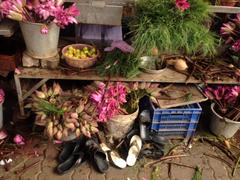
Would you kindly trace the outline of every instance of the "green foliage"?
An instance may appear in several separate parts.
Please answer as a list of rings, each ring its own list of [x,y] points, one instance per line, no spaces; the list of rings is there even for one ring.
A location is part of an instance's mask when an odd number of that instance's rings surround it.
[[[97,72],[100,76],[122,76],[128,78],[129,78],[136,76],[139,72],[139,68],[138,70],[139,64],[139,63],[138,59],[134,58],[133,55],[128,54],[124,54],[124,53],[117,49],[113,50],[115,51],[109,52],[107,53],[103,63],[99,64],[96,68]]]
[[[177,9],[175,5],[175,0],[138,0],[136,3],[136,17],[133,23],[132,27],[134,35],[133,40],[133,45],[135,48],[138,55],[151,55],[151,49],[156,47],[163,53],[178,53],[182,52],[188,55],[195,55],[200,54],[205,56],[210,55],[211,56],[215,54],[217,42],[216,35],[210,32],[203,24],[207,22],[211,19],[208,9],[208,4],[202,0],[188,0],[190,4],[190,8],[183,12]]]

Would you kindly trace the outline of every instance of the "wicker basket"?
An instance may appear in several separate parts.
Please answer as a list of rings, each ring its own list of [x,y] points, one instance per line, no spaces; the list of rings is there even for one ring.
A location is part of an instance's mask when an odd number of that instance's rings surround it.
[[[89,58],[81,59],[76,58],[72,58],[65,56],[65,54],[68,48],[71,46],[74,48],[81,49],[85,47],[92,48],[93,48],[93,46],[85,44],[72,44],[67,46],[62,49],[62,54],[65,60],[68,65],[73,67],[82,69],[91,67],[92,66],[96,63],[98,56],[99,58],[99,54],[100,54],[98,50],[97,51],[97,55],[93,57]]]
[[[114,139],[118,140],[123,138],[129,131],[132,128],[136,118],[137,118],[139,110],[138,108],[134,113],[127,115],[118,115],[112,118],[106,123],[105,130],[107,137],[112,137]]]

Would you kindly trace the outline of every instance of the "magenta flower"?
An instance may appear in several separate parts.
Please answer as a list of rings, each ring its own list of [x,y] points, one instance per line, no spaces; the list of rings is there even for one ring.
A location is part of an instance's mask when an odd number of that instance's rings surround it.
[[[18,145],[24,145],[25,143],[25,139],[19,134],[18,134],[14,137],[13,141]]]
[[[126,101],[127,90],[125,86],[121,83],[117,82],[118,83],[109,83],[107,87],[104,83],[99,83],[96,91],[94,91],[91,95],[91,99],[96,105],[98,113],[98,122],[105,122],[107,121],[116,115],[119,114],[121,107]]]
[[[114,41],[111,43],[111,47],[108,47],[103,50],[107,52],[108,52],[112,51],[117,48],[118,49],[125,53],[132,53],[134,50],[135,49],[124,41]]]
[[[220,30],[220,34],[224,36],[224,35],[228,35],[235,34],[235,29],[236,25],[230,22],[228,23],[223,23],[223,25]]]
[[[5,94],[3,90],[4,89],[0,89],[0,104],[2,104],[4,102],[5,98]]]
[[[235,52],[240,52],[240,39],[239,39],[232,45],[231,49]]]
[[[188,9],[190,8],[190,3],[186,0],[176,0],[175,3],[177,8],[182,12],[183,12]]]

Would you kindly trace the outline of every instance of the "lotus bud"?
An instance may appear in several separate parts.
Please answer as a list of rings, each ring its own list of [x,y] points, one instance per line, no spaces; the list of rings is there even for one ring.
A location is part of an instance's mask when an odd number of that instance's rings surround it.
[[[80,127],[80,123],[78,122],[74,122],[75,127]]]
[[[58,83],[54,83],[53,86],[53,95],[59,95],[60,94],[62,90],[59,84]]]
[[[140,84],[139,82],[139,88],[141,89],[145,89],[146,87],[146,83],[145,82],[141,82]]]
[[[76,109],[76,113],[80,114],[84,109],[84,104],[80,104]]]
[[[41,99],[45,99],[46,97],[46,96],[43,92],[39,91],[36,90],[35,92],[37,97]]]
[[[138,82],[134,82],[133,85],[132,90],[138,90],[139,86],[139,83]]]
[[[53,91],[52,88],[49,88],[48,92],[48,96],[52,96],[53,95]]]
[[[95,127],[92,126],[91,128],[91,132],[94,133],[96,133],[100,131]]]
[[[44,84],[41,88],[41,89],[43,93],[47,94],[48,90],[46,84]]]
[[[59,129],[55,126],[53,129],[53,136],[57,134],[58,130]]]
[[[74,123],[64,123],[64,126],[70,129],[74,129],[75,127]]]
[[[56,4],[57,6],[61,6],[64,2],[64,0],[56,0]]]
[[[151,96],[150,95],[150,100],[156,105],[158,105],[158,101],[155,97]]]
[[[159,51],[158,48],[154,47],[156,48],[152,48],[152,56],[158,56],[159,55]]]
[[[58,124],[57,127],[59,131],[63,131],[63,128],[61,124]]]
[[[189,68],[188,67],[188,66],[185,60],[181,59],[178,59],[175,63],[174,65],[175,69],[180,71],[184,71]]]
[[[78,128],[77,128],[75,133],[77,137],[80,137],[81,133],[80,129]]]
[[[58,131],[55,137],[56,137],[57,140],[61,140],[63,135],[62,132],[63,131]]]
[[[63,137],[68,137],[68,130],[69,129],[65,128],[63,130]]]
[[[70,117],[71,115],[71,118],[77,119],[78,117],[78,113],[71,113]]]

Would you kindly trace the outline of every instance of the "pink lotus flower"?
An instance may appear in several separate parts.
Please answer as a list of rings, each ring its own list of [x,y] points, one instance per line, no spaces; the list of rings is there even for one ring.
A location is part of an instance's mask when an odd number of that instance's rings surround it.
[[[5,94],[3,90],[4,89],[0,89],[0,104],[2,104],[4,102],[5,98]]]
[[[220,34],[224,36],[225,35],[235,34],[235,29],[236,25],[230,22],[228,23],[224,23],[220,30]]]
[[[24,145],[25,143],[25,139],[19,134],[18,134],[14,137],[13,141],[18,145]]]
[[[235,52],[238,53],[236,52],[240,52],[240,39],[239,39],[232,45],[231,49]]]
[[[177,8],[182,12],[190,8],[190,3],[186,0],[176,0],[175,3]]]
[[[235,19],[233,20],[236,24],[240,25],[240,14],[237,14]]]

